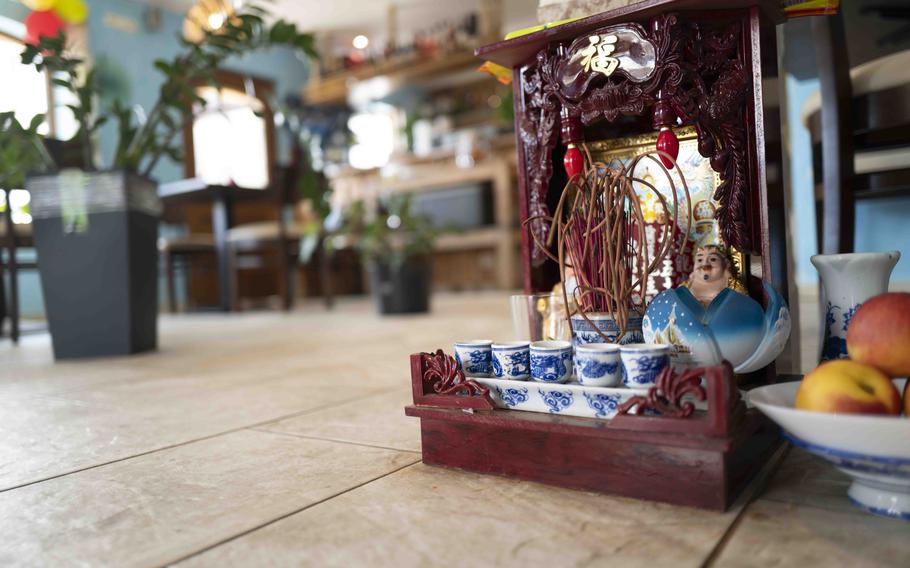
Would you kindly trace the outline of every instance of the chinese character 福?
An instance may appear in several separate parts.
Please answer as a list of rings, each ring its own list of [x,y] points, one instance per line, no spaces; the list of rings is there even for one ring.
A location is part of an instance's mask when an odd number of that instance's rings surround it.
[[[615,51],[618,38],[616,35],[611,35],[603,36],[593,35],[589,37],[590,45],[580,52],[583,56],[582,63],[585,71],[593,71],[602,73],[608,76],[612,74],[619,65],[619,59],[609,56]]]

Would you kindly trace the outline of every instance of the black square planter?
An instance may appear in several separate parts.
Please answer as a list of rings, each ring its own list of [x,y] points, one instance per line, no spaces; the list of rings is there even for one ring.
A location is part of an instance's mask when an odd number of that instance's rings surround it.
[[[429,312],[429,300],[432,278],[431,259],[421,256],[409,258],[399,265],[394,265],[386,262],[372,261],[369,266],[371,289],[381,315],[420,313]]]
[[[157,349],[158,275],[158,221],[160,209],[154,183],[147,179],[120,171],[39,176],[28,179],[27,187],[32,195],[33,232],[47,316],[56,359],[127,355]],[[76,192],[77,210],[84,211],[87,222],[75,229],[72,216],[62,214],[73,203],[72,185],[80,186]]]

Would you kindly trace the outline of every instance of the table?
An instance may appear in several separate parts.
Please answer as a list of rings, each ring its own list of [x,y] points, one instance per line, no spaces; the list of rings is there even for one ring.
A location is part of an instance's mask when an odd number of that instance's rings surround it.
[[[236,201],[261,199],[267,195],[266,189],[254,189],[235,186],[212,185],[199,178],[190,178],[163,184],[158,187],[158,196],[164,202],[169,204],[187,202],[211,201],[212,207],[212,226],[216,258],[219,293],[219,308],[223,311],[231,311],[230,268],[228,260],[228,232],[233,223],[233,205]]]

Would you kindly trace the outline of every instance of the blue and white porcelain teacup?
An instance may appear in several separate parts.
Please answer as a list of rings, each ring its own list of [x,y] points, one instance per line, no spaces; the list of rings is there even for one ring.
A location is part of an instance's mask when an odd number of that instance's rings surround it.
[[[530,354],[531,376],[536,381],[552,383],[566,383],[571,376],[572,364],[572,345],[569,341],[552,340],[550,341],[538,341],[530,344]]]
[[[454,344],[456,360],[461,367],[466,376],[474,376],[487,377],[492,376],[493,372],[492,359],[492,340],[478,339],[458,342]]]
[[[513,342],[492,343],[492,359],[493,375],[498,378],[517,380],[526,380],[530,375],[530,356],[529,341],[513,341]]]
[[[574,363],[578,382],[583,385],[603,387],[608,386],[619,386],[622,382],[622,370],[620,352],[620,347],[614,344],[598,343],[589,344],[576,346]]]
[[[655,385],[658,374],[669,365],[669,345],[644,344],[620,345],[620,352],[623,370],[623,381],[626,386],[632,388],[649,388]]]

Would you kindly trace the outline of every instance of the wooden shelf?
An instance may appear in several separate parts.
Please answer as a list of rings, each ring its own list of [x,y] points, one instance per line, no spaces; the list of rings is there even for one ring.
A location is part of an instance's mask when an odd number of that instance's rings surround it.
[[[351,90],[366,84],[373,79],[383,78],[383,90],[391,92],[406,86],[425,86],[435,88],[443,88],[453,83],[465,81],[465,77],[457,75],[459,71],[471,71],[482,63],[474,55],[471,51],[453,51],[430,56],[400,59],[362,67],[310,81],[304,89],[304,101],[309,105],[346,104]],[[484,75],[477,73],[477,80],[483,79]]]
[[[399,164],[406,176],[395,178],[381,178],[378,171],[362,172],[351,171],[333,178],[332,183],[337,195],[344,195],[343,202],[349,203],[359,199],[371,201],[388,194],[415,193],[428,192],[471,183],[491,183],[493,196],[493,225],[460,233],[440,235],[436,243],[436,250],[443,252],[453,252],[483,249],[494,249],[496,256],[496,283],[500,289],[511,289],[515,286],[518,249],[520,234],[514,227],[515,186],[513,181],[515,173],[515,153],[513,148],[505,152],[493,154],[469,168],[456,167],[453,160],[446,161],[416,160],[406,164]],[[513,141],[515,137],[509,136],[509,141]]]
[[[487,159],[470,168],[460,168],[454,165],[427,165],[412,167],[412,177],[382,180],[377,187],[381,193],[407,193],[429,191],[465,184],[488,181],[501,173],[502,161],[497,159]]]
[[[463,232],[440,235],[436,240],[435,249],[442,252],[450,252],[468,250],[497,248],[503,240],[516,242],[515,232],[507,228],[493,227],[486,227]]]

